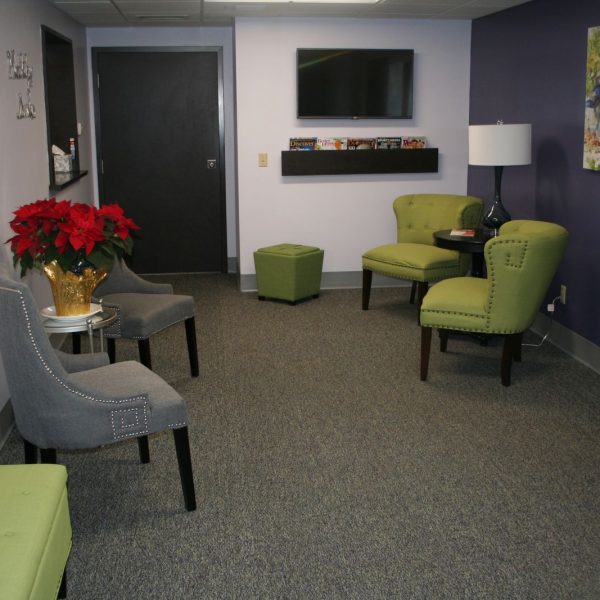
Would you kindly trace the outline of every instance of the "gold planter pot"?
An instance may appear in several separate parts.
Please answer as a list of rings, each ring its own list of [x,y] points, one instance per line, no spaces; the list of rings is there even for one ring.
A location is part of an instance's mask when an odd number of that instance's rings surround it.
[[[74,316],[89,313],[93,289],[107,276],[108,272],[102,268],[97,270],[92,267],[85,267],[79,275],[72,272],[64,272],[55,260],[43,265],[43,269],[50,282],[56,312],[57,316]]]

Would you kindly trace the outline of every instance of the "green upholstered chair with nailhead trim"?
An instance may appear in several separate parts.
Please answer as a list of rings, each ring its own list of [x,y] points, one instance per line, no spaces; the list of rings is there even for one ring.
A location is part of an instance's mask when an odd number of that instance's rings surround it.
[[[397,222],[397,239],[395,243],[387,244],[373,248],[364,253],[362,257],[363,278],[362,299],[362,310],[368,310],[373,273],[412,281],[410,302],[414,304],[415,292],[418,291],[418,303],[419,307],[430,283],[453,277],[461,276],[467,273],[471,260],[469,255],[452,250],[435,247],[433,233],[441,230],[471,228],[479,227],[483,211],[483,201],[478,197],[443,194],[414,194],[401,196],[395,199],[393,207]]]
[[[533,323],[564,253],[568,239],[568,233],[564,227],[550,222],[521,220],[505,223],[499,230],[499,236],[491,239],[486,243],[484,251],[487,268],[487,278],[462,277],[445,280],[432,287],[424,298],[420,312],[420,322],[422,330],[421,349],[421,380],[427,380],[432,328],[440,329],[440,345],[442,353],[446,351],[449,330],[504,336],[501,372],[502,385],[510,386],[511,366],[513,360],[520,361],[522,335]]]

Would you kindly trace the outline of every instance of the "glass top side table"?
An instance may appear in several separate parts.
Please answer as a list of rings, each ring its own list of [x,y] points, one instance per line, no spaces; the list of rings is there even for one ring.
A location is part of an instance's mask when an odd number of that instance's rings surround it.
[[[113,323],[117,318],[117,312],[106,308],[101,311],[101,312],[79,321],[66,321],[62,322],[57,319],[41,317],[45,331],[49,334],[56,333],[79,333],[87,331],[90,342],[90,352],[94,354],[93,331],[99,331],[100,347],[100,352],[104,352],[104,342],[103,329]]]

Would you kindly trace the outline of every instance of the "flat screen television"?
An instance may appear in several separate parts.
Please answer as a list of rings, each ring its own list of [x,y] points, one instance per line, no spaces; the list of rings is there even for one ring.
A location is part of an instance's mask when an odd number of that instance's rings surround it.
[[[297,117],[303,119],[319,118],[382,119],[412,119],[413,93],[413,69],[414,51],[407,49],[317,49],[299,48],[297,52]]]

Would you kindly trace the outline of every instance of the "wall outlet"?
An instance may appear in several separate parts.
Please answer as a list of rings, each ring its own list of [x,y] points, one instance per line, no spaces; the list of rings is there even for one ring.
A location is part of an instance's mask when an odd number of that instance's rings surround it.
[[[566,305],[567,287],[566,285],[561,285],[560,288],[560,300],[561,304]]]

